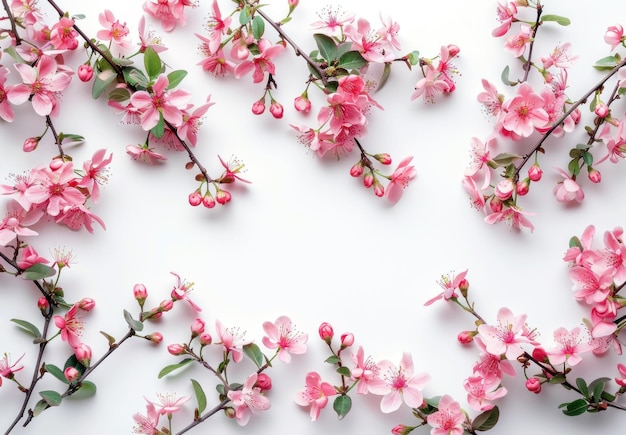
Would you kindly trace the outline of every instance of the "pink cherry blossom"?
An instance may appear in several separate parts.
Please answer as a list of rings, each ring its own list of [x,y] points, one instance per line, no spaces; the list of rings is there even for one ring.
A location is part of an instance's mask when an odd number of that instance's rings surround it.
[[[18,366],[19,363],[24,356],[24,354],[17,359],[16,363],[11,364],[11,359],[9,354],[5,353],[2,359],[0,359],[0,376],[8,379],[12,379],[14,377],[14,373],[23,369],[22,365]]]
[[[208,110],[214,103],[210,101],[211,96],[209,95],[206,100],[205,104],[198,107],[192,112],[189,114],[187,110],[183,110],[183,117],[181,125],[178,127],[177,132],[181,138],[186,139],[191,145],[195,146],[197,143],[197,133],[202,122],[203,117]]]
[[[202,61],[198,62],[198,65],[201,65],[203,70],[208,72],[217,77],[225,76],[230,74],[234,74],[235,68],[235,64],[231,61],[226,59],[222,49],[217,50],[215,53],[208,51],[206,42],[200,45],[201,52],[206,56]],[[204,41],[209,41],[200,35],[196,35]]]
[[[142,128],[147,131],[156,126],[159,122],[161,116],[168,122],[176,127],[180,126],[183,120],[183,114],[182,110],[192,95],[185,90],[179,89],[168,91],[169,81],[167,75],[161,73],[152,87],[152,94],[145,91],[138,91],[133,93],[130,99],[132,105],[140,110],[140,118]]]
[[[425,306],[431,305],[434,302],[443,298],[446,302],[447,301],[453,298],[457,298],[456,290],[459,289],[459,285],[464,281],[468,270],[462,272],[453,276],[450,274],[446,275],[442,275],[440,280],[438,282],[439,285],[444,291],[436,296],[425,303]]]
[[[436,71],[432,66],[426,65],[426,76],[418,81],[415,87],[415,91],[409,99],[414,100],[421,96],[423,96],[425,103],[434,103],[437,96],[449,90],[449,85],[446,81],[442,79],[440,74],[435,75]]]
[[[62,340],[68,342],[72,348],[76,348],[81,344],[80,337],[84,328],[84,323],[78,314],[80,313],[78,304],[74,304],[66,313],[64,316],[54,316],[54,323],[60,330]]]
[[[617,227],[614,231],[610,232],[610,231],[605,232],[604,239],[605,248],[598,252],[599,257],[596,264],[603,269],[611,272],[616,285],[620,285],[626,281],[626,247],[623,242],[622,235],[622,227]]]
[[[533,213],[523,211],[515,205],[500,211],[494,212],[485,217],[485,222],[492,224],[503,221],[510,225],[511,227],[519,230],[524,227],[529,228],[532,232],[534,228],[533,224],[525,217],[529,215],[533,215]]]
[[[387,199],[393,204],[397,203],[403,194],[403,190],[407,187],[410,181],[415,178],[417,172],[414,166],[408,166],[414,157],[410,156],[402,160],[390,177],[390,183],[387,185],[386,194]]]
[[[48,264],[50,261],[40,256],[35,249],[30,244],[20,251],[20,257],[17,262],[18,267],[25,270],[35,264],[43,263],[44,264]]]
[[[467,401],[471,408],[477,411],[486,411],[491,409],[495,406],[492,402],[501,398],[507,394],[508,390],[500,385],[500,380],[494,378],[490,379],[486,379],[479,375],[475,376],[471,376],[464,381],[464,387],[467,392]]]
[[[74,20],[63,16],[52,28],[50,31],[50,42],[55,49],[60,50],[75,50],[78,46],[78,32],[73,28],[74,24]]]
[[[121,24],[115,17],[112,11],[105,9],[104,12],[99,14],[99,22],[104,28],[104,30],[99,30],[96,35],[101,41],[111,41],[121,48],[125,49],[130,47],[130,40],[127,38],[130,32],[125,23]]]
[[[443,395],[440,399],[437,408],[439,410],[427,416],[427,422],[432,428],[431,435],[462,435],[464,431],[463,423],[466,417],[461,408],[459,403],[453,400],[451,396],[447,395]]]
[[[109,154],[108,159],[106,156],[106,149],[100,149],[94,153],[91,160],[88,160],[83,163],[83,177],[78,182],[78,186],[84,188],[88,191],[93,202],[96,203],[99,198],[99,186],[109,181],[107,175],[108,167],[112,160],[112,154]]]
[[[161,22],[163,29],[168,32],[172,31],[177,25],[184,26],[186,25],[186,16],[184,12],[184,6],[190,6],[195,5],[189,0],[146,0],[143,5],[144,11]]]
[[[380,369],[376,363],[369,357],[365,358],[362,346],[359,346],[357,352],[350,355],[355,365],[351,372],[351,377],[356,380],[358,380],[357,389],[357,394],[367,394],[370,390],[370,388],[375,388],[376,384],[380,389],[381,383],[385,382],[380,378]]]
[[[621,44],[624,38],[624,32],[623,27],[619,24],[608,27],[606,32],[604,36],[604,41],[611,46],[611,50],[614,50],[617,46]]]
[[[613,274],[611,270],[607,270],[599,276],[591,270],[582,266],[574,266],[569,271],[570,278],[573,282],[574,297],[579,301],[584,301],[588,304],[593,304],[604,301],[610,295],[613,282]]]
[[[595,226],[591,225],[588,225],[583,232],[580,239],[581,247],[576,246],[569,248],[563,258],[564,261],[571,261],[575,265],[587,266],[598,258],[595,252],[592,248],[592,244],[595,233]]]
[[[310,411],[310,416],[312,421],[316,421],[318,418],[322,409],[328,404],[328,397],[337,394],[333,386],[326,382],[322,382],[320,375],[315,372],[310,372],[306,375],[305,388],[303,391],[297,393],[295,397],[295,402],[301,406],[311,406]]]
[[[501,24],[496,28],[492,32],[492,36],[497,37],[502,36],[508,32],[517,12],[517,8],[515,2],[509,2],[505,4],[498,3],[497,8],[497,19]]]
[[[584,198],[584,192],[580,186],[567,172],[560,168],[554,168],[563,178],[563,181],[558,182],[554,187],[553,192],[558,202],[570,202],[575,201],[581,203]]]
[[[77,205],[71,205],[65,206],[55,218],[55,222],[64,224],[69,228],[75,231],[79,231],[83,226],[89,233],[93,233],[93,223],[96,222],[105,230],[106,226],[103,220],[82,204]]]
[[[41,116],[54,115],[58,112],[57,107],[57,96],[69,85],[71,78],[70,74],[64,71],[59,71],[57,63],[51,56],[44,55],[40,57],[34,67],[23,63],[16,63],[15,67],[20,75],[23,83],[11,87],[7,92],[8,99],[11,103],[19,105],[31,99],[35,112]]]
[[[473,365],[473,374],[478,375],[486,379],[502,379],[504,373],[505,374],[514,377],[516,373],[511,361],[492,354],[488,352],[484,343],[480,336],[474,337],[474,342],[480,350],[480,359]]]
[[[307,351],[306,344],[308,340],[308,334],[302,332],[295,329],[290,319],[286,316],[279,316],[274,323],[268,322],[263,322],[263,329],[267,335],[262,338],[263,344],[270,349],[278,349],[278,358],[288,364],[291,360],[291,354],[303,354]]]
[[[143,54],[148,47],[152,48],[155,52],[160,53],[167,50],[167,47],[163,46],[160,38],[155,36],[153,32],[150,27],[146,28],[145,17],[146,16],[142,16],[139,21],[138,28],[140,42],[138,45],[140,46],[139,51]]]
[[[400,25],[396,22],[392,20],[390,16],[383,16],[382,12],[380,12],[379,17],[383,26],[376,31],[377,35],[379,36],[395,49],[397,50],[401,50],[401,45],[397,39],[397,35],[400,29]]]
[[[467,193],[470,195],[470,200],[472,207],[478,210],[484,210],[486,205],[485,196],[481,189],[479,189],[476,183],[473,178],[468,176],[464,176],[462,181],[462,185]]]
[[[510,36],[505,43],[505,49],[510,52],[516,57],[520,57],[525,53],[526,47],[531,41],[531,30],[530,26],[526,24],[522,24],[520,27],[520,30],[518,34]]]
[[[584,335],[579,327],[575,327],[570,331],[560,326],[554,333],[554,338],[557,344],[555,348],[547,351],[551,364],[558,365],[567,362],[569,366],[574,366],[580,363],[582,360],[581,354],[592,350],[593,348],[590,342],[590,337]]]
[[[156,152],[153,148],[149,148],[146,146],[142,146],[128,145],[126,148],[126,152],[130,155],[133,160],[137,160],[149,164],[154,164],[166,160],[167,158],[161,154]]]
[[[12,108],[9,103],[7,95],[8,90],[5,86],[7,76],[10,72],[10,70],[4,66],[0,66],[0,118],[1,118],[8,122],[12,122],[14,118],[14,113]]]
[[[503,127],[508,130],[521,136],[526,137],[530,136],[535,128],[544,127],[549,119],[548,115],[543,107],[544,101],[542,97],[534,92],[531,86],[525,81],[518,89],[517,95],[503,104],[503,109],[505,112],[503,119]]]
[[[194,284],[193,282],[189,283],[184,279],[183,279],[177,274],[173,272],[169,272],[176,277],[176,284],[172,290],[171,295],[172,301],[185,300],[194,310],[198,312],[202,311],[202,308],[197,305],[190,299],[189,294],[192,290]]]
[[[427,374],[414,375],[414,370],[412,356],[408,353],[404,353],[399,365],[395,366],[391,361],[385,360],[379,363],[381,383],[370,386],[369,391],[378,395],[383,395],[380,405],[380,408],[383,413],[389,413],[398,410],[403,402],[411,408],[417,408],[421,406],[423,401],[423,397],[421,391],[431,377]]]
[[[72,162],[64,162],[59,159],[55,159],[47,166],[43,166],[33,170],[33,177],[38,181],[26,190],[25,195],[28,200],[33,204],[41,204],[49,216],[57,217],[65,206],[83,205],[86,199],[83,193],[75,187],[75,177],[74,168]]]
[[[172,392],[163,394],[164,393],[157,394],[157,397],[160,403],[152,403],[158,407],[158,413],[162,415],[170,415],[180,410],[180,406],[184,403],[191,399],[189,396],[184,396],[177,398],[175,393]]]
[[[479,325],[477,329],[480,337],[484,342],[486,351],[496,356],[504,355],[507,359],[511,360],[515,359],[524,352],[521,345],[531,341],[523,335],[527,314],[516,316],[507,308],[503,307],[498,311],[497,318],[497,324],[494,326],[486,324]]]
[[[352,41],[351,49],[358,51],[367,61],[380,63],[393,61],[395,56],[392,45],[385,39],[383,39],[377,34],[371,30],[369,21],[360,17],[357,21],[357,26],[350,24],[345,26],[344,33],[350,42]]]
[[[235,408],[235,417],[239,426],[245,426],[248,422],[252,414],[269,409],[270,405],[269,399],[263,395],[259,387],[255,387],[258,377],[257,373],[255,372],[246,378],[246,379],[241,390],[232,390],[227,393],[229,399],[231,399]]]
[[[133,419],[136,424],[132,431],[135,433],[149,435],[153,435],[159,432],[159,428],[158,428],[160,416],[159,412],[155,408],[154,404],[148,401],[146,405],[146,416],[139,413],[133,414]]]
[[[483,106],[486,113],[491,116],[498,116],[502,108],[502,104],[504,100],[504,96],[498,93],[496,87],[491,83],[485,79],[482,79],[482,85],[485,91],[479,93],[477,99]]]
[[[553,66],[557,68],[567,68],[571,67],[574,61],[578,59],[578,55],[573,55],[570,53],[571,49],[571,43],[567,42],[566,43],[558,45],[549,56],[540,58],[542,62],[544,68],[547,69]]]
[[[0,222],[0,246],[6,246],[18,237],[25,237],[38,235],[38,233],[28,227],[38,222],[43,214],[42,210],[34,208],[27,212],[17,201],[13,200],[8,203],[6,215]]]
[[[471,138],[470,150],[470,162],[468,167],[465,172],[465,175],[473,178],[476,177],[475,180],[483,180],[481,189],[485,189],[489,186],[491,178],[491,168],[487,165],[491,160],[491,150],[495,148],[497,141],[495,137],[489,137],[484,143],[479,139],[475,137]]]
[[[260,39],[257,44],[258,45],[259,55],[255,56],[252,60],[245,60],[235,67],[234,73],[236,78],[240,78],[253,70],[253,82],[256,83],[263,81],[266,71],[270,74],[275,74],[275,66],[271,59],[276,57],[284,51],[285,47],[279,44],[274,45],[269,41],[265,39]]]
[[[235,327],[227,328],[218,320],[216,320],[216,328],[219,339],[224,348],[225,352],[232,354],[233,361],[237,363],[241,361],[243,357],[243,347],[251,342],[253,340],[245,339],[245,331],[241,331],[240,329]]]
[[[326,6],[318,13],[319,21],[312,22],[311,29],[320,30],[323,34],[332,35],[338,31],[342,30],[344,26],[353,22],[355,15],[353,14],[347,14],[342,11],[340,6],[333,7],[331,6]]]
[[[221,41],[221,37],[226,34],[233,19],[229,16],[223,19],[221,13],[217,0],[213,0],[211,8],[212,12],[208,20],[207,26],[209,30],[208,50],[212,53],[216,53],[218,51]]]

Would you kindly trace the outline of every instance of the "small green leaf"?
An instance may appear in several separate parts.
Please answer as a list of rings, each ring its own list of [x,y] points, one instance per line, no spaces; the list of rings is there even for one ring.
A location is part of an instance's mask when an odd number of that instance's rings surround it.
[[[340,395],[334,400],[333,404],[333,408],[337,414],[339,420],[343,419],[348,413],[351,409],[352,403],[350,396],[346,395]]]
[[[257,40],[261,39],[264,33],[265,27],[264,20],[259,16],[257,15],[253,18],[252,23],[252,29],[254,38]]]
[[[33,415],[34,417],[38,416],[42,412],[49,407],[48,403],[44,400],[42,399],[37,402],[33,409]]]
[[[264,363],[264,358],[263,354],[260,349],[259,346],[254,343],[250,343],[243,346],[243,350],[244,354],[254,362],[259,369]]]
[[[568,169],[570,173],[573,176],[577,176],[580,172],[580,167],[578,163],[578,159],[574,159],[570,161],[568,165]]]
[[[569,247],[572,248],[577,248],[582,249],[582,244],[580,240],[577,236],[573,236],[570,240],[569,243]]]
[[[342,360],[338,357],[333,355],[333,356],[328,357],[325,361],[327,363],[332,364],[336,364],[340,362]]]
[[[227,393],[225,393],[225,388],[223,384],[219,384],[215,386],[218,393],[222,396],[223,396]]]
[[[571,148],[569,152],[569,157],[573,159],[576,159],[580,157],[584,151],[578,148]]]
[[[504,68],[504,69],[501,74],[501,79],[504,84],[510,86],[514,86],[518,83],[510,81],[509,77],[510,69],[508,65]]]
[[[500,166],[505,166],[509,165],[515,161],[516,160],[521,158],[521,156],[517,154],[513,153],[501,153],[497,155],[492,159]]]
[[[497,406],[496,406],[490,410],[484,412],[479,415],[473,420],[472,425],[473,428],[478,431],[486,431],[491,429],[497,424],[499,417],[499,410]]]
[[[601,399],[605,386],[605,381],[601,378],[594,381],[589,385],[590,389],[592,389],[593,393],[593,399],[595,404],[598,405]]]
[[[349,377],[351,376],[351,372],[349,368],[347,367],[340,367],[337,370],[336,369],[337,373],[343,376]]]
[[[112,59],[114,63],[118,65],[123,67],[132,65],[134,63],[131,59],[123,58],[117,58],[113,57]]]
[[[554,384],[561,384],[565,382],[566,382],[566,377],[562,374],[557,374],[549,379],[549,383]]]
[[[387,81],[390,75],[391,69],[391,63],[389,62],[385,62],[383,72],[379,81],[378,88],[377,86],[376,92],[380,91],[383,88]]]
[[[250,11],[250,7],[244,6],[241,11],[239,15],[239,23],[243,26],[247,24],[251,19]]]
[[[109,346],[113,345],[116,341],[116,339],[110,335],[102,331],[99,332],[108,340]]]
[[[160,111],[159,116],[159,120],[157,124],[151,129],[151,133],[157,138],[161,138],[164,134],[165,127],[165,123],[164,118],[162,113]]]
[[[337,92],[338,86],[338,82],[336,81],[328,81],[325,87],[325,89],[328,93],[332,93]]]
[[[144,66],[147,74],[150,80],[155,80],[161,72],[163,66],[160,58],[157,52],[151,47],[147,47],[144,53]]]
[[[577,378],[576,380],[576,384],[582,395],[586,398],[590,397],[589,396],[588,388],[586,382],[583,378]]]
[[[408,59],[410,65],[414,66],[418,64],[419,62],[419,51],[415,50],[413,51],[407,55],[407,59]]]
[[[201,386],[196,380],[192,379],[191,380],[192,384],[195,394],[198,405],[198,413],[201,414],[206,408],[207,403],[206,396]]]
[[[123,102],[129,100],[131,95],[128,89],[124,88],[115,88],[109,93],[108,97],[110,101],[121,102]]]
[[[39,393],[43,400],[50,406],[57,406],[61,404],[62,400],[62,396],[58,392],[50,390],[40,391]]]
[[[149,81],[148,79],[142,71],[134,67],[126,67],[121,71],[123,71],[124,79],[127,84],[132,87],[137,88],[146,89],[148,85]]]
[[[167,75],[169,83],[167,90],[172,89],[179,85],[182,81],[187,75],[187,71],[183,70],[175,70],[177,71],[173,71]]]
[[[75,14],[77,15],[73,15],[72,18],[74,20],[78,20],[85,19],[86,16],[83,14]]]
[[[136,331],[141,331],[143,328],[143,323],[139,321],[134,319],[130,313],[126,310],[123,311],[124,317],[130,329],[132,329]]]
[[[563,403],[559,405],[559,409],[566,407],[561,411],[566,415],[571,416],[575,416],[580,415],[586,412],[588,407],[587,402],[583,399],[578,399],[574,401],[567,403]]]
[[[595,62],[594,68],[598,70],[611,70],[620,62],[621,58],[618,54],[605,57]]]
[[[69,397],[80,399],[91,397],[95,395],[97,391],[97,387],[93,382],[87,381],[83,381],[81,384],[79,389]]]
[[[68,384],[69,383],[62,370],[54,365],[50,364],[45,364],[44,366],[46,371],[62,382],[66,384]]]
[[[592,154],[588,152],[584,152],[582,155],[583,160],[586,165],[588,166],[592,166],[593,162],[593,156]]]
[[[556,22],[560,25],[564,26],[568,26],[571,22],[568,18],[556,15],[546,14],[548,15],[544,15],[541,17],[542,21],[552,21]]]
[[[95,75],[94,83],[92,89],[92,98],[95,99],[99,98],[109,85],[115,81],[117,76],[114,70],[108,69],[103,71]]]
[[[193,362],[193,359],[189,358],[185,358],[187,359],[184,359],[178,363],[166,366],[159,372],[158,377],[159,379],[167,375],[172,372],[181,368]]]
[[[38,263],[31,266],[25,270],[22,274],[22,278],[28,280],[33,280],[33,281],[37,280],[42,279],[56,275],[56,270],[53,268],[45,265],[41,263]]]
[[[62,143],[67,146],[76,145],[83,143],[86,140],[83,136],[75,134],[67,133],[59,133],[59,137]]]
[[[337,47],[334,40],[330,37],[324,34],[315,34],[313,35],[321,56],[329,63],[336,59],[337,53]]]
[[[349,51],[341,56],[339,59],[338,68],[343,68],[347,70],[351,70],[358,69],[366,65],[367,65],[367,61],[363,57],[358,51]]]
[[[41,333],[37,327],[33,324],[29,322],[23,320],[17,319],[11,319],[12,322],[16,324],[24,331],[35,338],[39,338],[42,336]]]

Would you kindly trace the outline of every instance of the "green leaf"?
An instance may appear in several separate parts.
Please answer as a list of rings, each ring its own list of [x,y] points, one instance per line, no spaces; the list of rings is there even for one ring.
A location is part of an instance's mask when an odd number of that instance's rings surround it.
[[[592,154],[588,152],[584,152],[582,155],[583,160],[586,165],[588,166],[592,166],[593,162],[593,156]]]
[[[337,53],[337,47],[334,40],[330,37],[324,34],[315,34],[313,35],[321,56],[329,63],[336,59]]]
[[[159,120],[157,124],[151,129],[151,133],[157,138],[161,138],[164,134],[165,124],[164,118],[162,113],[159,113]]]
[[[79,20],[84,19],[87,17],[83,14],[75,14],[77,15],[73,15],[72,18],[74,20]]]
[[[167,75],[169,83],[167,89],[172,89],[179,85],[182,81],[187,75],[187,71],[183,70],[175,70],[177,71],[173,71]]]
[[[349,51],[341,56],[339,59],[338,68],[345,68],[346,70],[350,70],[359,69],[364,66],[367,65],[367,61],[363,57],[358,51]]]
[[[560,25],[564,26],[568,26],[571,22],[568,18],[556,15],[546,14],[548,15],[543,15],[541,18],[542,21],[552,21],[556,22]]]
[[[505,166],[509,165],[515,161],[516,160],[521,158],[521,156],[517,154],[513,153],[501,153],[497,155],[492,159],[500,166]]]
[[[77,358],[74,353],[67,358],[67,359],[64,365],[64,370],[68,368],[69,367],[74,367],[81,375],[85,372],[86,368]]]
[[[339,374],[343,376],[349,377],[351,376],[351,372],[349,368],[347,367],[340,367],[335,371]]]
[[[206,396],[201,386],[196,380],[192,379],[191,380],[192,384],[196,397],[196,398],[198,405],[198,413],[201,414],[206,408],[207,403]]]
[[[123,102],[129,100],[131,95],[128,89],[124,88],[115,88],[109,93],[108,97],[110,101],[121,102]]]
[[[499,410],[497,406],[495,406],[492,409],[484,412],[479,415],[473,420],[472,425],[473,428],[478,431],[486,431],[491,429],[497,424],[499,417]]]
[[[264,358],[263,354],[260,349],[259,346],[254,343],[250,343],[243,346],[243,350],[244,354],[254,362],[259,369],[264,363]]]
[[[597,405],[599,402],[607,382],[609,382],[612,380],[609,378],[603,377],[595,380],[590,383],[588,387],[592,392],[594,401]]]
[[[377,86],[376,92],[380,91],[383,88],[387,81],[390,75],[391,69],[391,63],[389,62],[385,62],[383,72],[379,81],[378,88]]]
[[[352,405],[352,401],[349,395],[340,395],[335,399],[333,404],[333,408],[337,414],[339,420],[343,419],[347,415],[350,410]]]
[[[614,68],[620,61],[621,57],[617,54],[609,56],[600,59],[595,63],[594,68],[598,70],[610,70]]]
[[[578,163],[578,159],[574,159],[570,161],[568,165],[568,169],[570,173],[573,176],[577,176],[580,172],[580,167]]]
[[[156,79],[162,70],[162,63],[160,58],[157,52],[151,47],[147,47],[144,53],[144,64],[146,72],[151,81]]]
[[[130,313],[126,310],[123,311],[124,317],[130,329],[132,329],[136,331],[141,331],[143,328],[143,323],[139,321],[134,319]]]
[[[109,344],[109,346],[112,346],[116,341],[116,339],[110,335],[102,331],[99,331],[107,340]]]
[[[510,81],[509,77],[510,69],[508,65],[504,68],[504,69],[501,74],[501,79],[504,84],[510,86],[514,86],[518,83]]]
[[[265,27],[264,20],[259,16],[257,15],[253,18],[252,23],[252,30],[254,38],[257,40],[261,39],[264,33]]]
[[[48,403],[44,400],[39,400],[36,404],[33,409],[33,415],[34,417],[38,416],[42,412],[49,407]]]
[[[113,83],[117,79],[117,74],[112,69],[109,69],[102,71],[95,76],[94,83],[92,89],[92,98],[95,99],[99,98],[109,85]]]
[[[37,280],[42,279],[56,275],[56,270],[53,268],[45,265],[41,263],[38,263],[31,266],[25,270],[22,274],[22,278],[28,280],[33,280],[33,281]]]
[[[583,378],[577,378],[576,380],[576,384],[581,393],[585,398],[589,398],[589,394],[588,389],[586,382]]]
[[[582,154],[584,151],[584,150],[577,148],[571,148],[569,152],[569,157],[573,159],[579,158]]]
[[[119,58],[113,57],[112,59],[114,63],[120,66],[129,66],[133,64],[134,63],[133,60],[125,58]]]
[[[586,401],[582,398],[568,403],[563,403],[559,405],[559,409],[566,407],[561,411],[566,415],[571,416],[575,416],[583,414],[587,411],[588,405]]]
[[[71,397],[79,399],[82,399],[94,396],[97,391],[97,387],[93,382],[89,381],[83,381],[80,386],[80,387]]]
[[[332,364],[336,364],[340,362],[342,360],[338,357],[333,355],[333,356],[328,357],[325,361],[327,363]]]
[[[580,240],[577,236],[573,236],[570,240],[569,243],[569,247],[572,248],[576,247],[580,249],[582,249],[582,244]]]
[[[62,400],[62,396],[58,392],[50,390],[40,391],[39,393],[43,400],[50,406],[57,406],[61,404]]]
[[[239,23],[243,26],[247,24],[251,19],[250,11],[250,7],[244,6],[241,11],[239,15]]]
[[[68,384],[69,383],[64,374],[62,370],[54,365],[50,364],[45,364],[44,366],[46,371],[62,382],[66,384]]]
[[[40,338],[42,335],[38,328],[33,324],[27,321],[22,320],[18,319],[11,319],[12,322],[16,324],[24,331],[35,338]]]
[[[184,359],[178,363],[166,366],[159,372],[158,377],[159,379],[167,375],[172,372],[181,368],[193,362],[193,359],[189,358],[185,358],[187,359]]]
[[[408,59],[410,65],[414,66],[418,64],[419,62],[419,51],[415,50],[413,51],[407,55],[407,59]]]
[[[566,383],[566,377],[562,374],[557,374],[549,379],[549,383],[552,384],[563,384],[565,381]]]
[[[130,86],[136,88],[146,89],[148,85],[149,81],[148,79],[142,71],[134,67],[127,67],[122,69],[123,73],[125,82]]]
[[[83,136],[75,134],[67,133],[59,133],[59,138],[63,144],[67,146],[76,145],[83,143],[84,143],[85,139]]]

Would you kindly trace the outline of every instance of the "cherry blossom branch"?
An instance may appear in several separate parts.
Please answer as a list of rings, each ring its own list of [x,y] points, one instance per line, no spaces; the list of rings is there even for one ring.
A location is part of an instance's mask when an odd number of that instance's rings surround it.
[[[46,115],[46,124],[50,129],[53,135],[56,144],[59,151],[59,155],[63,160],[65,156],[62,146],[62,142],[59,137],[53,124],[51,117],[48,115]]]
[[[543,10],[543,6],[537,1],[537,15],[535,25],[533,26],[533,30],[530,44],[529,48],[528,59],[524,63],[523,68],[525,72],[522,82],[527,81],[532,65],[532,56],[534,44],[539,27],[541,24],[540,18],[542,14]]]
[[[7,1],[8,0],[2,0],[2,3],[10,23],[11,27],[11,31],[15,39],[16,45],[20,45],[21,43],[21,38],[18,33],[17,28],[16,22],[12,14],[11,9]]]
[[[215,181],[208,175],[208,173],[206,169],[197,158],[187,143],[179,135],[176,128],[169,121],[165,121],[165,124],[172,133],[173,133],[180,144],[186,151],[191,161],[196,165],[198,169],[202,174],[207,182],[211,182]]]
[[[626,57],[617,65],[601,80],[572,105],[543,135],[532,151],[524,155],[520,164],[516,167],[513,178],[513,182],[516,183],[519,181],[519,174],[521,170],[534,154],[540,150],[543,144],[547,139],[565,120],[569,116],[582,104],[586,102],[589,97],[599,89],[614,75],[623,67],[626,66]]]
[[[205,421],[223,409],[231,400],[227,398],[223,400],[218,404],[204,414],[176,433],[175,435],[181,435],[187,432],[196,426]]]

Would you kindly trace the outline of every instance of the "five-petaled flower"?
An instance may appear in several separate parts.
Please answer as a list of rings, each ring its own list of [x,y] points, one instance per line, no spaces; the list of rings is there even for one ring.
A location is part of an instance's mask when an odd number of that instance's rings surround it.
[[[310,411],[311,420],[315,422],[318,418],[322,409],[328,404],[328,397],[337,394],[334,387],[330,384],[326,382],[323,382],[319,374],[315,372],[309,372],[306,376],[305,390],[297,393],[295,399],[296,403],[301,406],[311,406]]]

